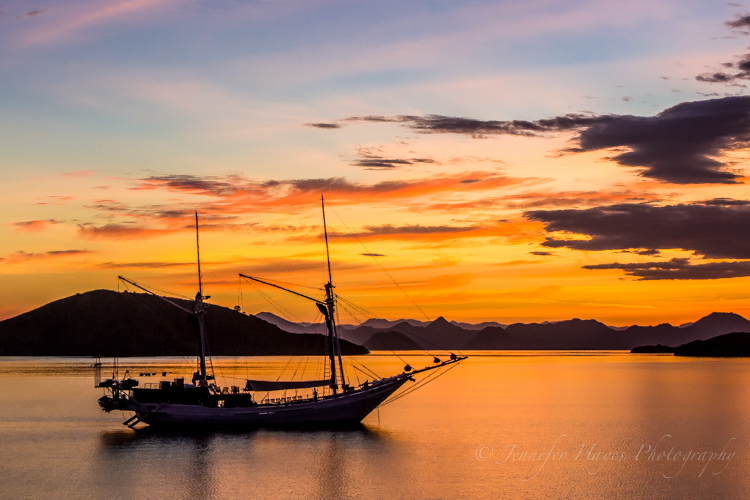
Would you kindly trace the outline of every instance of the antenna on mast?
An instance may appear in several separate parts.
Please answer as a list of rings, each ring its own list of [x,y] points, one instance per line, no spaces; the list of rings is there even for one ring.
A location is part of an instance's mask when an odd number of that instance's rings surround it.
[[[199,232],[198,215],[196,210],[195,212],[195,219],[196,237],[197,255],[198,277],[199,292],[202,298],[203,297],[202,290],[202,283],[200,261],[200,255],[199,236]]]

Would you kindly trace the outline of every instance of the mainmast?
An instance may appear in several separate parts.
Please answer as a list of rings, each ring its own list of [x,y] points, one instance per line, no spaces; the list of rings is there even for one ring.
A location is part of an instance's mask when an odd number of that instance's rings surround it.
[[[196,210],[195,215],[196,243],[197,251],[198,282],[199,290],[195,297],[194,312],[194,317],[197,321],[197,327],[199,339],[198,345],[199,345],[199,382],[199,386],[207,386],[206,354],[206,339],[204,321],[204,315],[205,311],[203,301],[205,298],[202,293],[202,282],[200,262],[199,233],[198,215]]]
[[[333,291],[331,267],[325,214],[324,198],[322,194],[321,201],[326,249],[326,253],[329,281],[325,286],[326,294],[326,304],[328,320],[327,325],[329,332],[329,355],[331,367],[331,387],[335,393],[337,386],[335,357],[338,357],[339,370],[341,375],[341,381],[342,391],[346,388],[339,338],[337,334],[336,326],[334,318],[334,305],[335,303]]]

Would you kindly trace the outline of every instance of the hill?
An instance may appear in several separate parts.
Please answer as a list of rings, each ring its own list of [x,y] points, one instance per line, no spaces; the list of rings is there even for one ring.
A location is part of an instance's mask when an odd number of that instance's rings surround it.
[[[178,356],[195,355],[197,351],[197,340],[194,329],[188,321],[185,313],[156,297],[148,294],[122,293],[106,290],[94,290],[55,301],[21,315],[0,322],[0,356]],[[208,339],[208,352],[213,355],[325,355],[325,336],[316,334],[300,335],[287,332],[258,318],[216,305],[208,305],[205,322]],[[365,354],[369,352],[365,347],[341,340],[342,354]],[[192,309],[192,301],[174,300],[187,309]]]
[[[735,332],[721,335],[705,340],[697,340],[677,347],[674,352],[676,356],[722,357],[750,357],[750,333],[744,332]]]

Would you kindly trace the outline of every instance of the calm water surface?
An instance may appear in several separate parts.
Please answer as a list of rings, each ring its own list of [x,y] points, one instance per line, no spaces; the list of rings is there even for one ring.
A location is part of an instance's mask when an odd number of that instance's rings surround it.
[[[269,430],[183,434],[129,430],[121,425],[128,415],[101,412],[96,402],[102,391],[94,388],[89,360],[42,358],[0,358],[0,498],[409,498],[608,498],[750,498],[750,360],[684,359],[670,356],[611,353],[484,353],[474,356],[433,383],[367,417],[360,429],[335,431],[291,431]],[[311,360],[280,358],[214,358],[216,373],[228,377],[226,385],[239,385],[246,376],[267,377],[304,369],[312,376],[318,366]],[[169,377],[190,373],[190,362],[175,358],[126,360],[132,373],[170,371]],[[394,356],[370,356],[357,358],[382,376],[400,372],[404,363]],[[410,355],[401,357],[417,368],[430,362],[430,358]]]

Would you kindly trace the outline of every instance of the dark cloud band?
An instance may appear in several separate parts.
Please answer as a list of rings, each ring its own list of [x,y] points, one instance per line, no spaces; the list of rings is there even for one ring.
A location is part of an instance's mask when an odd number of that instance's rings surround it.
[[[644,250],[651,253],[656,249],[683,249],[708,258],[727,259],[750,259],[750,202],[743,200],[714,199],[698,203],[658,206],[645,203],[639,204],[621,204],[585,209],[547,210],[530,211],[525,214],[528,219],[543,222],[547,232],[565,232],[589,238],[587,239],[566,239],[547,237],[542,245],[549,248],[565,248],[588,251],[617,250]]]
[[[626,275],[632,276],[640,280],[693,280],[729,278],[750,276],[750,261],[716,262],[691,264],[688,259],[677,258],[662,262],[632,263],[619,264],[615,263],[582,266],[585,270],[602,270],[615,269],[624,271]]]

